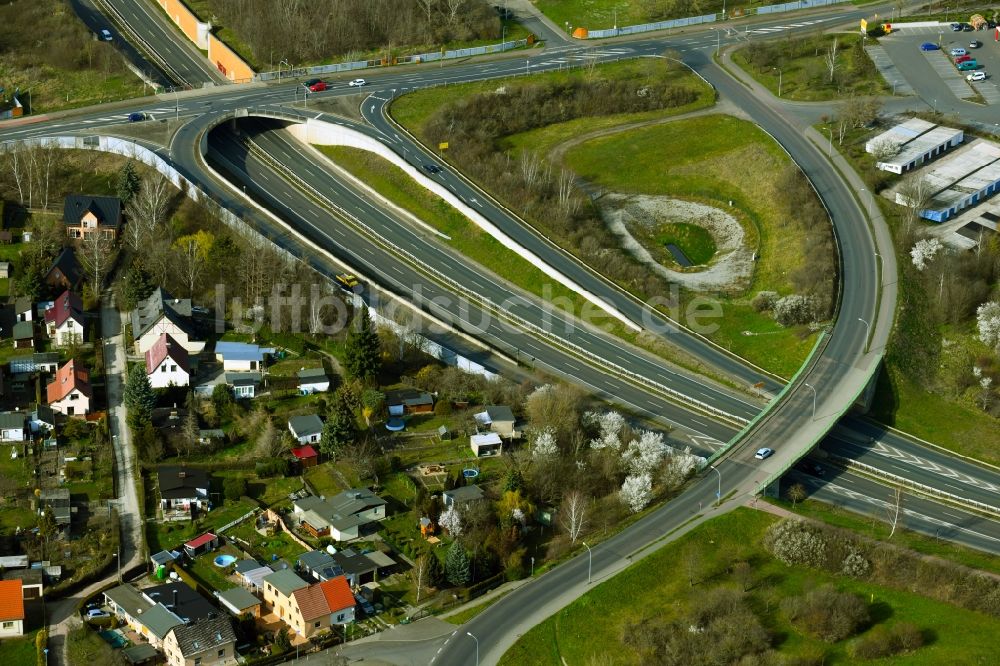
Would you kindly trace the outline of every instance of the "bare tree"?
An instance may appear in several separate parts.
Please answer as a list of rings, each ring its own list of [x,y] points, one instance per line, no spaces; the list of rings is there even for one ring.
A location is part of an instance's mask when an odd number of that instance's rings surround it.
[[[927,180],[916,173],[912,173],[903,180],[896,191],[896,202],[904,207],[902,214],[905,234],[909,235],[912,231],[913,226],[920,217],[920,213],[928,203],[933,193],[933,189]]]
[[[838,66],[837,58],[838,52],[838,38],[835,37],[828,52],[825,54],[824,61],[828,71],[829,82],[832,83],[834,79],[835,72]]]
[[[94,230],[91,234],[86,234],[79,247],[79,258],[90,279],[93,292],[96,298],[100,294],[103,281],[114,261],[115,253],[114,241],[99,230]]]
[[[159,228],[164,225],[167,209],[171,193],[168,180],[159,173],[143,179],[139,190],[129,203],[127,207],[128,223],[126,227],[126,239],[133,250],[138,251],[155,232]]]
[[[428,24],[431,24],[432,11],[438,5],[438,0],[417,0],[420,7],[425,13]]]
[[[787,496],[793,502],[793,507],[800,501],[804,500],[807,496],[807,491],[804,485],[800,483],[796,483],[789,488],[787,492]]]
[[[557,186],[558,186],[558,201],[560,208],[566,213],[574,212],[570,209],[574,208],[575,198],[573,197],[575,176],[572,172],[565,169],[561,169],[559,174]]]
[[[754,583],[754,571],[752,565],[746,561],[737,561],[732,568],[732,574],[735,580],[740,586],[741,590],[745,592],[752,588]]]
[[[448,11],[448,22],[450,26],[456,23],[457,16],[465,4],[466,0],[446,0]]]
[[[588,522],[587,515],[587,506],[589,499],[586,495],[578,490],[572,490],[564,496],[559,513],[559,522],[566,531],[573,545],[586,528]]]
[[[183,242],[183,246],[177,249],[180,260],[179,267],[187,287],[188,287],[188,296],[193,297],[199,279],[205,266],[205,256],[194,237],[188,237],[186,241],[182,238],[178,242]]]
[[[534,189],[535,185],[541,182],[542,174],[542,164],[538,155],[533,152],[522,152],[520,165],[521,167],[522,179],[529,190]]]
[[[411,572],[415,588],[416,596],[415,602],[419,604],[423,590],[427,587],[430,569],[430,563],[429,558],[434,556],[427,553],[423,553],[414,561],[414,565]]]
[[[887,507],[887,511],[888,523],[892,526],[888,538],[892,538],[899,524],[899,521],[902,514],[903,492],[902,488],[896,487],[890,497],[890,503]]]

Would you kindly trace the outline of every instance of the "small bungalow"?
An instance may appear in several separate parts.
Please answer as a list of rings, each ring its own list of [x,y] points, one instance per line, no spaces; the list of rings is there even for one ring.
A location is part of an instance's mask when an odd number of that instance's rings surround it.
[[[292,455],[296,458],[303,469],[315,466],[318,462],[318,453],[311,445],[304,445],[306,446],[296,447],[291,449]]]
[[[252,617],[259,618],[261,615],[261,600],[242,587],[235,587],[216,594],[221,606],[231,613],[235,617],[239,617],[245,613],[249,613]]]
[[[225,439],[226,435],[223,429],[200,429],[198,436],[198,440],[200,444],[209,444],[219,442]]]
[[[494,432],[480,434],[475,434],[470,437],[470,446],[474,454],[478,457],[497,456],[502,453],[502,441],[500,435]]]
[[[307,395],[320,392],[327,392],[330,388],[330,380],[323,368],[303,368],[297,372],[299,391],[302,395]]]
[[[55,260],[44,278],[45,283],[54,289],[75,290],[83,280],[84,272],[72,248],[68,247],[62,250]]]
[[[0,441],[5,442],[22,442],[27,439],[28,423],[25,412],[2,412],[0,415]]]
[[[173,551],[162,550],[150,556],[150,560],[155,570],[162,566],[166,567],[172,564],[175,560],[179,558],[180,553]]]
[[[404,389],[389,392],[386,399],[389,416],[401,416],[405,414],[416,414],[433,413],[434,401],[432,394]]]
[[[288,426],[289,430],[295,439],[302,445],[315,444],[319,443],[322,435],[323,427],[323,423],[317,414],[307,414],[305,415],[294,416],[288,420]]]
[[[25,600],[41,599],[44,595],[44,574],[42,569],[36,568],[30,569],[19,569],[3,572],[3,580],[20,580],[22,585],[22,593]]]
[[[18,349],[34,349],[35,344],[34,337],[34,327],[32,321],[19,321],[13,327],[12,335],[14,340],[14,347]]]
[[[157,471],[158,486],[161,498],[160,505],[165,520],[191,519],[196,511],[209,509],[209,476],[204,470],[175,466],[165,465],[159,467]]]
[[[39,513],[41,514],[46,508],[51,509],[56,525],[61,529],[65,529],[70,526],[72,517],[72,508],[69,487],[42,489],[39,495]]]
[[[193,559],[199,555],[216,550],[219,546],[219,538],[211,532],[207,532],[187,542],[183,546],[184,552],[189,558]]]
[[[258,388],[261,382],[261,373],[257,372],[226,372],[224,375],[224,382],[231,387],[235,398],[240,399],[251,399],[255,397]]]
[[[216,343],[215,352],[216,360],[222,363],[225,372],[261,372],[264,367],[264,354],[274,354],[275,350],[271,348],[262,348],[257,345],[238,342],[221,341]]]
[[[506,406],[486,406],[483,412],[475,414],[475,419],[479,425],[489,428],[492,432],[496,433],[505,438],[513,438],[518,436],[515,427],[515,418],[510,407]]]
[[[466,485],[442,492],[442,502],[445,507],[457,506],[461,507],[467,504],[483,499],[485,495],[480,487],[476,485]]]

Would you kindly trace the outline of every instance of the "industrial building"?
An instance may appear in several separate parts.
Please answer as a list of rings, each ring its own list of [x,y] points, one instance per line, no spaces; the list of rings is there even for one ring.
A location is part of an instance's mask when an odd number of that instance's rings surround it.
[[[940,126],[918,118],[914,118],[901,123],[878,135],[866,143],[865,149],[868,154],[887,153],[894,149],[895,153],[890,157],[885,156],[884,160],[876,163],[877,168],[897,174],[901,174],[922,164],[961,144],[964,139],[963,130]]]
[[[953,217],[964,209],[977,205],[997,192],[1000,187],[1000,146],[986,141],[975,141],[966,148],[941,160],[920,174],[926,191],[931,193],[920,212],[921,217],[936,222],[943,222]],[[895,196],[896,203],[909,206],[914,204],[903,193],[897,192]]]

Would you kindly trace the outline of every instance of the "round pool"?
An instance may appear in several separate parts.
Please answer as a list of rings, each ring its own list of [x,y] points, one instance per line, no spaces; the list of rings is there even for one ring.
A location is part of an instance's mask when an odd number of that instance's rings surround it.
[[[237,558],[235,556],[227,554],[223,554],[225,555],[220,555],[215,558],[214,561],[215,566],[222,568],[226,567],[235,562]]]
[[[475,469],[463,469],[463,476],[466,478],[476,478],[479,474],[479,470]]]

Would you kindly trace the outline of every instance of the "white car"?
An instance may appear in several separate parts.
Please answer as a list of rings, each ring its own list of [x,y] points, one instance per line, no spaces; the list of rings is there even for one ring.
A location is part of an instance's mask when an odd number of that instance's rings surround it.
[[[967,55],[966,49],[959,47],[950,49],[950,56],[960,56]]]
[[[755,454],[755,458],[759,460],[763,460],[773,455],[774,451],[773,449],[766,447],[757,450]]]
[[[100,32],[100,38],[104,41],[112,41],[113,39],[112,33],[107,29],[101,29]]]
[[[357,78],[349,82],[349,87],[360,87],[366,85],[366,80],[362,78]]]
[[[977,71],[967,75],[967,81],[983,81],[987,78],[985,72],[981,71]]]

